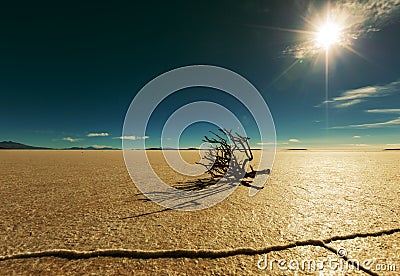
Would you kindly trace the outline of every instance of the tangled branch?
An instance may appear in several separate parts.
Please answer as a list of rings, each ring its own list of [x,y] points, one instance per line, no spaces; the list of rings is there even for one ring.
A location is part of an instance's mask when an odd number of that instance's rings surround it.
[[[243,179],[254,179],[257,173],[265,173],[269,174],[269,170],[263,171],[255,171],[251,165],[247,164],[253,160],[253,154],[249,144],[249,137],[245,137],[236,132],[233,135],[232,130],[223,129],[219,129],[228,139],[223,138],[222,136],[212,131],[210,131],[215,137],[204,136],[203,141],[212,144],[211,148],[207,150],[204,159],[209,162],[208,164],[199,162],[197,164],[203,165],[206,169],[206,173],[209,173],[213,179],[217,179],[224,178],[242,182],[243,184],[247,184],[252,181],[246,181]],[[247,165],[251,169],[247,172]]]

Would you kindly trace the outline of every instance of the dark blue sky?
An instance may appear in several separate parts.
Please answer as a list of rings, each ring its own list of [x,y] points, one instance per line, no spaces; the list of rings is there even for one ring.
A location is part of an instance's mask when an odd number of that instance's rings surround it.
[[[346,21],[346,33],[352,39],[331,47],[329,58],[329,98],[325,104],[325,49],[314,55],[301,55],[298,50],[304,48],[311,37],[270,27],[316,31],[318,24],[317,18],[323,17],[327,9],[325,4],[303,1],[249,1],[158,1],[96,2],[84,4],[32,1],[3,4],[0,13],[0,92],[0,140],[11,140],[38,146],[62,147],[100,145],[120,147],[123,122],[128,107],[135,95],[145,84],[166,71],[186,65],[207,64],[227,68],[247,78],[261,93],[268,104],[276,125],[278,147],[389,147],[399,145],[400,115],[400,57],[399,8],[390,1],[382,1],[380,6],[369,3],[354,7],[331,1],[331,8],[349,7],[357,11],[360,22]],[[158,146],[159,125],[178,107],[191,101],[202,100],[227,101],[220,92],[204,88],[191,88],[167,99],[154,115],[154,127],[149,130],[147,142],[149,146]],[[203,124],[186,131],[181,141],[183,147],[198,146],[208,126]],[[238,111],[238,115],[245,119],[246,112]],[[328,123],[326,119],[326,103],[328,107]]]

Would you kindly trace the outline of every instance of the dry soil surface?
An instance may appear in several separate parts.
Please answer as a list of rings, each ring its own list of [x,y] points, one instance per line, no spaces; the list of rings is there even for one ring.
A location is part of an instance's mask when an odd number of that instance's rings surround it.
[[[107,274],[111,275],[130,274],[142,275],[210,274],[321,275],[398,275],[400,271],[400,152],[336,152],[326,151],[278,152],[270,177],[263,190],[253,197],[248,196],[248,187],[239,186],[230,197],[215,206],[201,211],[185,212],[166,209],[146,199],[136,188],[126,169],[121,151],[43,151],[1,150],[0,158],[0,274]],[[190,179],[170,171],[160,151],[151,151],[148,156],[160,177],[171,185]],[[200,156],[194,151],[183,151],[185,160],[196,162]]]

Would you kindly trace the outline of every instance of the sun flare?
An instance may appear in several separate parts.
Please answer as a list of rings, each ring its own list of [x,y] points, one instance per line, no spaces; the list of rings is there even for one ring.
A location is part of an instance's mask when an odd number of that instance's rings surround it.
[[[341,29],[339,25],[334,23],[335,22],[328,22],[326,23],[320,27],[316,34],[316,43],[319,48],[324,48],[322,49],[328,50],[331,46],[340,42],[341,33]]]

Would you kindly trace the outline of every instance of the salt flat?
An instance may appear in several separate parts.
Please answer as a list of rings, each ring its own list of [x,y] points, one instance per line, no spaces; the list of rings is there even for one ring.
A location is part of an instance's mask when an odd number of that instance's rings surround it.
[[[73,250],[77,252],[112,249],[142,250],[150,254],[149,258],[114,256],[66,259],[55,256],[0,260],[0,274],[20,273],[67,274],[130,274],[134,273],[185,274],[239,274],[258,273],[272,275],[295,275],[295,270],[283,270],[276,264],[261,271],[256,265],[261,258],[292,260],[335,258],[334,250],[341,248],[346,249],[348,257],[362,259],[375,258],[372,266],[365,270],[356,270],[345,273],[356,274],[376,273],[386,275],[396,275],[400,270],[400,152],[384,152],[284,151],[278,152],[271,175],[264,188],[255,197],[248,197],[248,187],[240,186],[224,201],[208,209],[191,212],[168,210],[150,201],[146,201],[132,182],[126,169],[121,151],[42,151],[2,150],[0,154],[0,257],[27,252],[55,252],[59,249]],[[192,180],[169,170],[159,151],[151,151],[148,156],[160,178],[171,184]],[[184,159],[193,163],[200,157],[196,151],[183,151]],[[376,264],[396,264],[395,271],[378,271]],[[257,254],[244,250],[247,255],[234,253],[237,248],[262,249]],[[324,241],[332,250],[319,246],[314,241]],[[173,256],[177,249],[188,250],[181,256]],[[302,271],[298,269],[298,274],[315,274],[320,271]],[[207,258],[215,252],[224,252],[221,257]],[[159,256],[159,252],[165,252],[164,258],[152,258],[151,254]],[[298,246],[289,246],[297,242],[306,242]],[[326,265],[321,271],[328,273]],[[273,246],[283,246],[279,250]],[[269,254],[259,254],[263,250]]]

